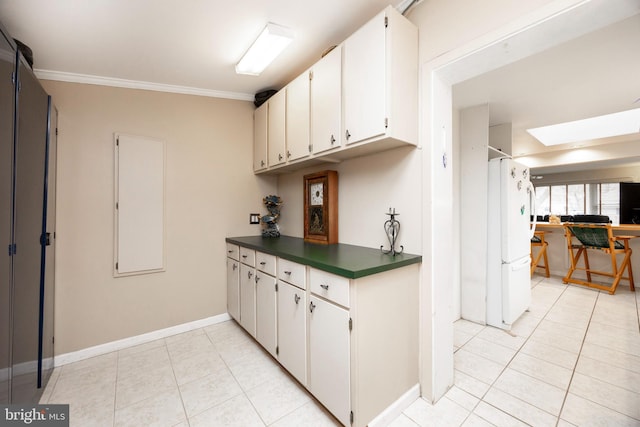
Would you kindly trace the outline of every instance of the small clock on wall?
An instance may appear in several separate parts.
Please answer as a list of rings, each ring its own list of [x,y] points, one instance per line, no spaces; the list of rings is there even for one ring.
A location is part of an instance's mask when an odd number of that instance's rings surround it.
[[[328,244],[338,243],[338,175],[336,171],[329,170],[306,175],[304,177],[304,240],[308,242]]]

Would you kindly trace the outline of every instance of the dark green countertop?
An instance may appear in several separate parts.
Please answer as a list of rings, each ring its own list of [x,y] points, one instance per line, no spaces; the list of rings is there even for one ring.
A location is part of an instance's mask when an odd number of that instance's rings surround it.
[[[275,238],[270,238],[259,236],[246,236],[242,237],[226,237],[226,242],[254,249],[261,252],[271,254],[295,262],[309,266],[348,278],[355,279],[409,265],[422,262],[422,256],[404,253],[393,256],[382,253],[380,249],[376,249],[346,244],[336,244],[328,245],[308,243],[301,238],[282,236]]]

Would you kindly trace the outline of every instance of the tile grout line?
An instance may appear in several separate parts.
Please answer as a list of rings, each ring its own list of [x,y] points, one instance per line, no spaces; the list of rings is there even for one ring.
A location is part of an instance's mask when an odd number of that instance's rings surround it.
[[[500,372],[494,381],[490,384],[487,390],[478,401],[474,406],[472,410],[471,409],[465,418],[465,422],[469,417],[475,410],[481,402],[493,407],[493,408],[510,416],[517,420],[527,424],[525,421],[518,418],[514,415],[506,412],[501,409],[496,407],[490,403],[483,400],[485,397],[494,386],[497,381],[502,375],[516,356],[518,355],[521,350],[538,327],[539,325],[546,316],[546,315],[560,298],[567,288],[565,288],[555,300],[553,305],[547,310],[545,314],[524,341],[521,346],[519,346],[516,350],[514,354],[505,365]],[[484,327],[480,330],[469,340],[462,346],[458,348],[458,350],[463,348],[474,338],[487,328],[492,326],[484,325]],[[491,359],[488,359],[481,355],[476,354],[472,352],[470,352],[479,357],[486,358],[484,359],[492,361]],[[494,345],[497,345],[502,347],[509,348],[498,343],[490,342]],[[515,396],[512,397],[530,405],[531,404],[522,400]],[[542,278],[534,287],[538,286],[543,280]],[[508,332],[503,330],[506,333],[510,335]],[[490,422],[488,419],[484,421]],[[481,416],[480,418],[484,420]],[[483,382],[480,379],[479,381]],[[446,397],[446,395],[442,397]],[[454,385],[455,387],[455,382]],[[536,405],[531,405],[534,406]]]
[[[178,383],[177,377],[175,372],[174,361],[165,338],[163,338],[164,347],[165,347],[171,368],[171,369],[178,393],[182,406],[183,411],[187,426],[190,426],[189,418],[180,386]],[[203,331],[209,340],[210,339],[204,330]]]
[[[590,328],[593,317],[601,292],[597,291],[596,299],[595,299],[589,320],[586,328],[584,334],[580,347],[579,353],[571,373],[571,375],[562,403],[556,424],[557,427],[560,421],[567,398],[575,375],[577,366],[582,356],[582,352],[586,338]]]

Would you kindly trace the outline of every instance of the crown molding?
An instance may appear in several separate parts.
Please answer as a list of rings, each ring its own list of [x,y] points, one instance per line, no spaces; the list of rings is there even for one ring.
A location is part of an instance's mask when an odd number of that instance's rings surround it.
[[[174,93],[228,99],[250,101],[254,101],[254,95],[236,92],[219,91],[185,86],[172,85],[122,79],[73,73],[37,69],[33,71],[39,79],[105,86],[145,90]]]

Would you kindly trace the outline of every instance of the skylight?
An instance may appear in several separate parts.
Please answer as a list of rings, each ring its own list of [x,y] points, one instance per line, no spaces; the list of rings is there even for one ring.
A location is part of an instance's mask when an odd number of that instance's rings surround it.
[[[621,112],[580,120],[553,125],[530,129],[526,130],[536,139],[546,146],[618,136],[640,132],[640,108]]]

